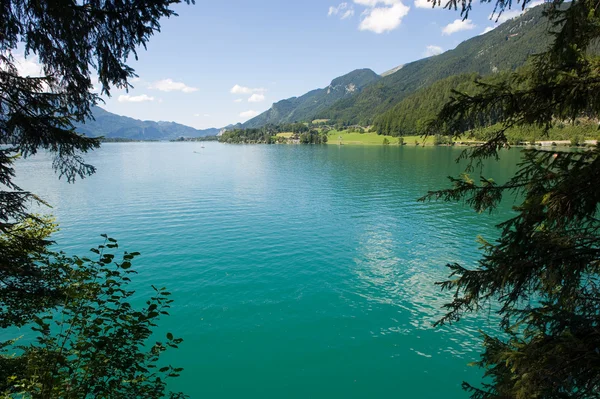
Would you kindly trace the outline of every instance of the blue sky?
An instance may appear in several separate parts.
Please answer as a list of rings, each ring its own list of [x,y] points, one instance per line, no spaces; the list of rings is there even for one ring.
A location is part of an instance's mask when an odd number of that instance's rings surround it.
[[[162,31],[150,39],[147,51],[140,51],[138,61],[130,60],[139,77],[130,93],[115,90],[104,106],[109,111],[139,119],[175,121],[198,128],[221,127],[231,123],[244,122],[254,115],[268,109],[272,103],[285,98],[301,95],[310,90],[327,86],[332,79],[358,68],[369,68],[380,73],[402,64],[454,48],[461,42],[495,26],[489,18],[493,8],[492,4],[476,4],[467,21],[460,21],[460,12],[431,8],[425,0],[305,0],[301,1],[279,0],[196,0],[196,5],[180,5],[175,8],[180,16],[162,21]],[[515,17],[519,11],[510,11],[502,18]]]

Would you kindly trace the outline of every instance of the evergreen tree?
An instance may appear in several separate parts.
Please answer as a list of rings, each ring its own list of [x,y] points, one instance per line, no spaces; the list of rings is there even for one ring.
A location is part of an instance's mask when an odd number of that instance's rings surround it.
[[[526,149],[519,171],[507,183],[499,184],[492,179],[481,177],[478,181],[468,175],[486,159],[499,156],[499,149],[508,145],[506,130],[534,125],[546,131],[559,121],[572,121],[583,116],[599,118],[600,58],[589,52],[600,34],[600,11],[596,3],[588,0],[567,2],[556,0],[546,4],[545,12],[551,22],[554,41],[547,51],[532,58],[527,68],[509,75],[502,82],[488,83],[478,82],[479,89],[469,94],[456,92],[429,127],[431,133],[443,132],[458,135],[464,125],[477,125],[479,115],[499,112],[501,124],[484,144],[462,154],[470,160],[466,173],[459,178],[452,178],[453,188],[429,193],[424,199],[463,200],[479,212],[492,211],[507,192],[522,200],[515,208],[516,215],[498,226],[502,235],[496,242],[482,241],[484,253],[475,268],[450,263],[451,279],[441,283],[441,287],[454,293],[454,300],[446,306],[448,312],[438,324],[457,322],[463,315],[498,305],[501,335],[484,334],[484,351],[478,365],[485,369],[486,381],[479,387],[463,383],[473,398],[597,398],[600,394],[600,226],[597,215],[600,198],[600,148],[582,152],[563,152]],[[461,7],[463,18],[468,16],[473,2],[450,0],[447,8]],[[511,3],[500,0],[496,2],[496,16],[510,7]]]
[[[160,292],[149,300],[147,310],[135,311],[126,300],[133,294],[126,290],[132,255],[126,255],[122,262],[112,263],[114,256],[97,250],[98,260],[71,258],[49,251],[49,234],[55,229],[51,221],[28,213],[28,205],[43,200],[15,184],[14,160],[20,157],[29,157],[42,149],[54,155],[53,166],[59,176],[71,182],[94,173],[95,168],[84,161],[83,154],[99,146],[99,140],[85,137],[75,131],[74,124],[92,117],[91,110],[101,99],[93,89],[93,75],[97,76],[101,94],[109,95],[112,87],[128,89],[135,72],[126,62],[160,29],[159,18],[175,16],[171,6],[181,0],[55,0],[51,1],[5,0],[0,3],[0,144],[0,183],[4,186],[0,192],[0,327],[22,326],[33,321],[40,336],[38,342],[20,349],[16,357],[13,342],[0,344],[8,353],[0,359],[0,386],[7,397],[60,398],[99,397],[162,397],[165,393],[164,377],[178,374],[172,369],[152,371],[164,344],[158,344],[145,352],[144,345],[159,314],[155,309],[169,305]],[[18,69],[19,48],[27,56],[36,56],[42,66],[41,77],[21,76]],[[168,335],[166,344],[176,346],[179,341]],[[110,240],[105,248],[116,248],[116,243]],[[56,324],[64,328],[57,336]],[[41,318],[41,312],[50,312]]]
[[[13,163],[18,156],[28,157],[43,149],[54,155],[53,168],[70,182],[94,173],[94,167],[86,163],[82,154],[99,146],[99,140],[82,136],[75,131],[74,124],[92,118],[91,107],[100,101],[99,94],[93,91],[92,76],[96,72],[102,94],[110,95],[111,87],[130,89],[129,79],[136,76],[133,69],[126,64],[128,58],[137,56],[137,49],[144,46],[152,35],[160,29],[159,18],[176,15],[170,7],[180,0],[123,1],[111,0],[106,1],[90,0],[79,1],[65,0],[49,1],[5,0],[0,7],[0,143],[7,145],[0,148],[0,183],[6,188],[0,192],[0,234],[12,237],[0,242],[0,272],[3,294],[0,305],[0,326],[25,324],[31,315],[42,309],[59,296],[50,276],[30,261],[30,253],[40,251],[48,242],[26,234],[20,234],[22,230],[11,227],[30,218],[27,208],[31,202],[41,202],[39,198],[15,184]],[[43,68],[42,77],[20,76],[15,56],[18,49],[22,49],[25,55],[36,55]]]

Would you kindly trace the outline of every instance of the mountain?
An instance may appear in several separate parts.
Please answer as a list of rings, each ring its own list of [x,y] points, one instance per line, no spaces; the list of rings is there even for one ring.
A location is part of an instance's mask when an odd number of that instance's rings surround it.
[[[270,109],[243,124],[243,128],[254,128],[263,126],[269,124],[275,124],[290,123],[298,121],[309,121],[314,119],[315,115],[332,105],[338,100],[351,97],[359,93],[364,87],[381,79],[382,78],[370,69],[359,69],[337,78],[332,81],[330,85],[325,88],[311,91],[299,97],[295,97],[283,100],[273,104]]]
[[[420,60],[407,64],[364,89],[356,95],[340,100],[327,109],[318,113],[316,117],[345,123],[367,125],[371,124],[377,115],[384,113],[412,93],[437,81],[453,75],[468,73],[476,73],[484,76],[500,71],[513,70],[524,64],[529,56],[546,50],[553,38],[547,33],[549,26],[548,20],[542,15],[543,5],[528,10],[523,14],[502,24],[491,31],[463,42],[454,49],[439,55]]]
[[[387,111],[379,115],[374,119],[373,128],[380,134],[395,136],[415,135],[424,133],[423,129],[428,121],[434,118],[441,108],[449,101],[455,90],[462,92],[473,92],[477,87],[474,81],[482,76],[474,73],[468,74],[454,75],[436,82],[411,94]],[[497,121],[492,116],[488,116],[487,123],[492,124]],[[492,75],[491,78],[502,77],[505,73]],[[465,130],[471,127],[465,126]]]
[[[91,110],[95,120],[89,120],[84,124],[77,124],[76,128],[78,132],[89,137],[123,138],[137,140],[167,140],[182,137],[200,137],[212,135],[216,135],[220,129],[212,129],[198,130],[194,128],[173,122],[165,122],[143,121],[111,113],[100,107],[95,107]]]

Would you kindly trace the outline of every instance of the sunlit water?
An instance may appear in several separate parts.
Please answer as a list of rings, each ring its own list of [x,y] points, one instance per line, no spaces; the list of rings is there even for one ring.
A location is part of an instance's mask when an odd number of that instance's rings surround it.
[[[388,397],[417,398],[467,398],[460,388],[461,381],[479,382],[481,372],[467,364],[478,358],[480,343],[477,329],[488,328],[493,321],[485,314],[450,327],[432,328],[432,323],[442,315],[441,306],[449,298],[433,284],[447,276],[446,262],[458,262],[473,266],[479,255],[476,236],[497,237],[494,225],[510,214],[510,202],[494,215],[478,215],[461,204],[419,203],[415,200],[429,190],[447,187],[446,176],[458,174],[463,168],[454,162],[460,150],[452,148],[229,145],[184,143],[106,144],[86,158],[99,169],[96,175],[72,185],[58,180],[51,170],[49,157],[42,155],[18,162],[18,180],[22,187],[40,195],[51,204],[62,230],[54,236],[59,248],[70,254],[87,255],[90,247],[100,244],[102,232],[118,239],[120,248],[140,252],[134,286],[141,295],[150,294],[149,285],[167,286],[176,301],[169,317],[162,320],[158,335],[171,331],[185,340],[180,350],[169,353],[167,361],[185,369],[182,377],[170,384],[196,398],[365,398]],[[520,154],[509,151],[485,172],[502,181],[512,172]]]

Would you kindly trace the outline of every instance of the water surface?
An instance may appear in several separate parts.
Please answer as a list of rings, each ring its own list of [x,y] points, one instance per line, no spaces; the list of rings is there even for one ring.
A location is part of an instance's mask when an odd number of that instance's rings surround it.
[[[72,185],[57,179],[50,169],[50,159],[43,155],[19,162],[18,180],[22,187],[40,195],[52,205],[62,230],[54,236],[60,248],[71,254],[87,255],[88,249],[101,243],[100,234],[105,233],[119,240],[120,248],[143,253],[136,266],[140,273],[133,284],[140,294],[150,294],[149,284],[168,287],[176,301],[170,317],[162,320],[159,335],[171,331],[185,340],[180,350],[169,353],[168,361],[186,371],[171,385],[195,398],[333,398],[401,397],[408,398],[467,398],[460,388],[462,380],[479,381],[480,371],[466,364],[478,358],[479,340],[477,330],[492,323],[485,316],[450,327],[432,329],[432,323],[441,315],[440,306],[448,299],[433,284],[446,276],[445,262],[459,262],[473,266],[478,256],[476,235],[492,238],[498,234],[493,226],[509,214],[509,203],[496,215],[478,215],[461,204],[419,203],[415,200],[429,190],[447,186],[446,176],[458,174],[462,169],[454,161],[460,150],[452,148],[229,145],[185,143],[106,144],[86,158],[99,169],[96,175]],[[485,172],[502,181],[514,168],[519,152],[509,151]]]

